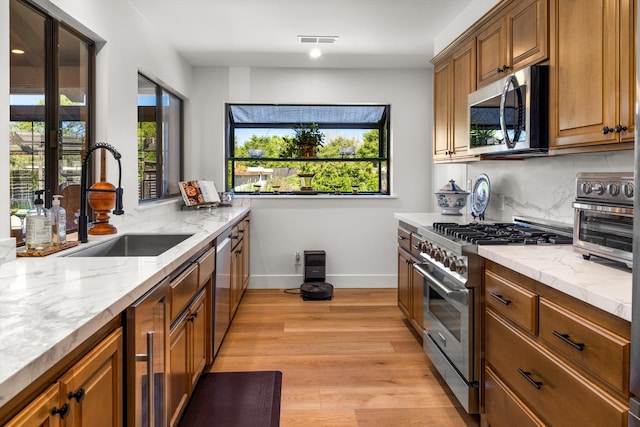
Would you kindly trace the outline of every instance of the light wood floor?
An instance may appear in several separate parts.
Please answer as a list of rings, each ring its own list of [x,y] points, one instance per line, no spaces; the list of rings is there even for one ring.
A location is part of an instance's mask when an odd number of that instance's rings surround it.
[[[302,301],[299,295],[286,294],[281,290],[256,290],[248,289],[211,370],[218,371],[279,370],[283,373],[281,413],[281,426],[329,426],[333,427],[360,426],[372,427],[381,426],[477,426],[476,420],[466,414],[443,384],[417,340],[407,327],[397,306],[395,289],[336,289],[333,301]]]
[[[396,303],[396,289],[336,289],[333,301],[303,301],[300,296],[285,293],[281,290],[264,290],[248,289],[211,370],[220,371],[280,370],[283,374],[281,418],[281,427],[298,426],[364,426],[368,427],[385,426],[477,426],[477,421],[465,413],[448,390],[424,353],[420,344],[405,323]]]

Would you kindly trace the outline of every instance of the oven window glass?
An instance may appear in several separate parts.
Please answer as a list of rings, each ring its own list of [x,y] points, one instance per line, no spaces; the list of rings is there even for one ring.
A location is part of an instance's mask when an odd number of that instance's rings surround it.
[[[632,217],[617,215],[609,213],[603,213],[591,211],[580,211],[579,230],[579,240],[591,243],[632,253],[633,221]]]
[[[500,94],[478,103],[470,107],[470,147],[481,147],[485,146],[498,145],[502,143],[504,139],[500,123],[500,108],[501,96]]]
[[[431,314],[438,319],[443,326],[459,341],[461,340],[461,312],[448,302],[437,292],[433,288],[429,287],[428,309]]]

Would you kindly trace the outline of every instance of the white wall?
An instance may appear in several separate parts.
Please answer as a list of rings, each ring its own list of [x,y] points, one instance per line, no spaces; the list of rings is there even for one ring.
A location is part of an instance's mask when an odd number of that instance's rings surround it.
[[[322,249],[327,251],[327,280],[337,287],[394,287],[396,280],[396,220],[392,217],[395,212],[424,212],[432,209],[432,198],[427,189],[431,187],[431,70],[359,70],[245,68],[197,68],[194,73],[194,84],[198,89],[193,102],[199,108],[193,130],[194,140],[200,145],[200,154],[191,167],[195,177],[210,177],[221,187],[223,180],[223,154],[224,102],[289,103],[391,103],[392,157],[392,198],[325,198],[315,197],[280,198],[256,197],[251,199],[252,214],[251,287],[297,287],[301,282],[303,270],[294,266],[294,253],[298,251]]]

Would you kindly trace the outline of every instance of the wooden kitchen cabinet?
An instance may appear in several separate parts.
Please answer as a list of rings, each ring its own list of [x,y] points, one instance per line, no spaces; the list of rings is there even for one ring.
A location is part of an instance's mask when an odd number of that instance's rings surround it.
[[[503,77],[507,74],[548,59],[548,30],[549,26],[548,13],[548,0],[520,0],[514,2],[481,27],[477,35],[477,86],[480,87]]]
[[[474,158],[468,154],[469,143],[468,118],[468,95],[476,89],[476,39],[472,38],[458,47],[455,51],[434,63],[434,117],[433,154],[435,162],[467,161]]]
[[[418,271],[413,268],[413,264],[420,261],[415,255],[418,250],[415,244],[416,235],[409,229],[407,224],[403,224],[398,230],[398,239],[399,245],[397,254],[398,270],[398,306],[417,333],[422,339],[422,333],[424,329],[423,310],[423,277]]]
[[[482,415],[483,425],[498,427],[508,425],[540,425],[571,426],[578,425],[627,426],[630,330],[630,323],[567,295],[491,261],[486,261],[484,291],[486,304],[484,320],[485,327],[484,336],[485,367],[483,384],[484,408]]]
[[[123,426],[123,345],[122,328],[118,328],[95,347],[72,367],[58,380],[9,421],[6,427],[32,427],[36,426],[59,427],[114,427]]]
[[[563,149],[567,152],[590,152],[633,148],[635,95],[635,27],[636,4],[635,0],[551,0],[550,7],[551,28],[549,121],[550,125],[550,149]]]
[[[210,343],[206,336],[207,326],[206,318],[207,303],[207,289],[203,288],[184,311],[171,328],[169,352],[169,414],[170,426],[176,425],[194,389],[196,383],[205,366],[208,343]]]
[[[232,245],[231,268],[230,310],[230,320],[234,317],[236,311],[239,305],[245,290],[248,285],[249,273],[249,246],[250,220],[248,216],[233,227],[231,235]]]

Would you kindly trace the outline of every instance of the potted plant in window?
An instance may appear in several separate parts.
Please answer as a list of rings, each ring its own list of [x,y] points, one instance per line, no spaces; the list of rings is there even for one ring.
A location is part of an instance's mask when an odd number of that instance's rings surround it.
[[[324,133],[320,131],[317,123],[312,123],[309,125],[301,125],[294,128],[295,137],[284,137],[285,142],[280,152],[280,157],[302,157],[309,158],[316,157],[318,147],[323,146],[324,138],[325,137]]]

